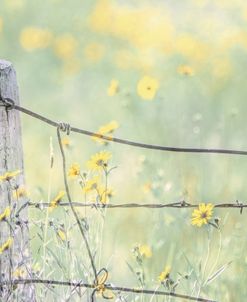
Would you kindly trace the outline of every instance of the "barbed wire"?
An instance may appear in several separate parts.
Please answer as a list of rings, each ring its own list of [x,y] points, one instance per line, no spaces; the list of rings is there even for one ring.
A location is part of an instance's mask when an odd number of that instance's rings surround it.
[[[68,124],[62,123],[67,126],[67,133],[73,132],[93,137],[101,138],[100,139],[117,143],[142,148],[163,151],[177,152],[190,153],[212,153],[217,154],[240,155],[247,155],[247,151],[243,150],[226,149],[206,148],[193,148],[175,147],[155,145],[151,144],[141,143],[124,139],[102,135],[98,133],[86,130],[80,128],[72,127]],[[41,115],[33,111],[23,107],[15,104],[13,100],[9,98],[4,98],[0,96],[0,100],[3,104],[3,105],[9,109],[14,109],[26,114],[41,121],[50,125],[54,127],[61,127],[61,123],[55,121]]]
[[[58,285],[76,286],[80,286],[93,289],[91,296],[91,301],[93,302],[95,298],[94,297],[96,292],[102,292],[106,289],[117,291],[158,295],[163,295],[177,297],[195,301],[210,302],[215,302],[215,301],[198,297],[194,297],[186,295],[179,294],[172,292],[155,291],[143,289],[136,289],[121,287],[115,287],[106,283],[108,275],[108,272],[104,267],[97,271],[96,267],[89,243],[78,216],[75,207],[80,206],[84,206],[111,208],[132,208],[136,207],[155,208],[163,208],[167,207],[180,208],[190,208],[198,206],[183,201],[166,204],[139,204],[135,203],[125,204],[85,204],[87,203],[82,204],[72,201],[69,188],[66,170],[66,159],[61,138],[60,131],[64,131],[69,135],[71,131],[93,137],[92,136],[100,138],[104,140],[137,147],[156,150],[177,152],[198,153],[210,153],[242,155],[247,155],[247,151],[220,149],[188,148],[171,147],[147,144],[106,136],[79,128],[71,127],[70,124],[57,122],[47,118],[35,112],[15,104],[13,100],[9,98],[2,98],[0,95],[0,100],[7,110],[15,109],[52,126],[57,128],[57,137],[62,158],[63,175],[65,188],[69,203],[61,203],[60,206],[68,206],[70,207],[84,241],[93,272],[94,278],[92,285],[79,282],[68,282],[49,280],[32,279],[14,280],[10,280],[9,283],[14,284],[19,284],[38,283]],[[243,208],[247,206],[236,201],[236,204],[219,204],[214,207],[225,207],[240,208],[240,213],[242,213]],[[99,283],[98,277],[102,272],[106,273],[106,277],[103,283]],[[27,205],[39,206],[37,203],[26,202]],[[1,285],[8,284],[1,281]],[[50,206],[47,202],[45,205]]]
[[[194,204],[188,203],[184,201],[164,204],[165,203],[153,203],[149,204],[137,203],[119,203],[114,204],[110,203],[96,203],[88,202],[88,203],[77,201],[73,201],[72,204],[75,207],[88,207],[97,209],[98,208],[107,208],[111,209],[118,208],[147,208],[151,209],[170,208],[182,209],[187,208],[194,208],[198,207],[198,204]],[[239,203],[241,202],[236,201],[236,203],[226,203],[214,204],[214,208],[232,208],[243,209],[247,207],[247,204]],[[35,202],[29,201],[26,206],[32,206],[37,208],[48,207],[50,206],[50,203],[44,202]],[[56,205],[58,206],[65,207],[70,206],[70,204],[66,202],[61,202]]]
[[[178,298],[182,298],[186,300],[204,302],[216,302],[215,300],[207,299],[208,298],[197,297],[181,294],[176,293],[174,292],[170,292],[155,290],[150,290],[133,288],[114,286],[109,284],[105,284],[105,289],[112,290],[112,291],[133,293],[142,294],[152,295],[167,296]],[[12,284],[14,285],[23,284],[37,284],[58,285],[63,286],[82,287],[92,289],[94,289],[96,285],[92,284],[84,283],[80,281],[62,281],[43,279],[18,279],[16,280],[12,280]],[[8,285],[9,281],[4,282],[3,280],[0,284],[1,286]]]

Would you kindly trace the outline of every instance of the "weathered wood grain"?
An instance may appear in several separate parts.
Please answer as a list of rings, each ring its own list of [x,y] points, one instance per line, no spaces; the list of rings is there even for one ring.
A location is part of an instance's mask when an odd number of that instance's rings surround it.
[[[25,188],[25,183],[23,161],[23,156],[21,134],[21,126],[19,112],[15,110],[8,110],[0,104],[0,175],[4,175],[6,172],[10,172],[20,170],[20,174],[9,180],[0,180],[0,213],[2,213],[6,207],[10,207],[11,211],[10,217],[6,220],[0,221],[0,246],[9,238],[13,238],[13,244],[11,248],[1,253],[0,254],[0,279],[9,280],[20,277],[19,275],[24,275],[31,278],[31,261],[29,247],[29,235],[27,210],[21,210],[19,217],[16,217],[16,213],[21,206],[27,202],[27,197],[25,193],[17,198],[14,195],[18,188]],[[0,60],[0,92],[2,97],[9,97],[19,104],[19,100],[18,89],[15,70],[10,62],[4,60]],[[10,286],[0,288],[0,301],[35,301],[35,295],[34,286],[32,285],[23,285],[16,288]]]

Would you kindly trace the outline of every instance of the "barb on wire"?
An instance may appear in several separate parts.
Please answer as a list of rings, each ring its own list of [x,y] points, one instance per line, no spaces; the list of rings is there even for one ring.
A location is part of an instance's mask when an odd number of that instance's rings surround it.
[[[121,144],[142,148],[155,150],[175,152],[192,153],[205,153],[237,155],[247,155],[247,151],[243,150],[226,149],[206,148],[192,148],[176,147],[164,146],[142,143],[118,138],[114,138],[96,133],[94,132],[74,127],[70,127],[69,131],[89,136],[92,136],[100,138],[104,140],[109,141],[115,142]],[[61,124],[28,109],[21,106],[15,104],[12,99],[1,98],[2,104],[10,109],[14,109],[26,114],[41,121],[50,125],[54,127],[61,127]],[[11,100],[11,105],[10,103]]]
[[[167,296],[179,298],[183,298],[183,299],[191,301],[208,302],[215,302],[217,301],[205,298],[197,297],[181,294],[173,292],[169,292],[153,290],[138,289],[125,287],[114,286],[109,284],[105,284],[104,287],[107,289],[114,291],[121,292],[125,292],[141,294],[153,295],[162,296]],[[11,280],[13,285],[24,284],[40,284],[55,285],[64,286],[81,287],[93,289],[95,288],[95,284],[91,284],[83,283],[80,281],[59,281],[55,280],[39,279],[19,279],[15,280]],[[3,280],[0,284],[1,286],[8,285],[9,281],[4,282]]]

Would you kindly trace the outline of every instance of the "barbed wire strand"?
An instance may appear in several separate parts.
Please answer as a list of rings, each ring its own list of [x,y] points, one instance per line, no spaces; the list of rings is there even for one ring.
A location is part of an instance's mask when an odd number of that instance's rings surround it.
[[[193,148],[175,147],[155,145],[151,144],[141,143],[124,139],[116,138],[103,135],[90,131],[85,130],[80,128],[72,127],[71,126],[70,131],[73,132],[93,137],[99,138],[103,140],[110,141],[121,144],[128,145],[141,148],[156,150],[165,151],[175,152],[192,153],[210,153],[219,154],[240,155],[247,155],[247,151],[241,150],[227,149],[205,148]],[[14,109],[26,114],[41,121],[50,125],[54,127],[59,127],[60,123],[43,116],[35,112],[21,106],[15,104],[13,100],[8,98],[0,98],[4,106],[10,109]]]
[[[105,284],[105,288],[109,290],[121,292],[127,292],[134,293],[151,295],[168,296],[177,298],[181,298],[192,301],[207,302],[217,302],[217,301],[205,298],[189,296],[188,295],[180,294],[172,292],[159,291],[153,290],[139,289],[124,287],[115,286],[107,284]],[[13,285],[24,284],[40,284],[55,285],[66,286],[81,287],[93,289],[96,286],[93,284],[89,284],[80,282],[70,281],[59,281],[55,280],[39,279],[19,279],[17,280],[12,280]],[[4,282],[4,281],[0,282],[1,286],[8,285],[9,281]]]
[[[112,209],[117,208],[148,208],[152,209],[169,208],[182,208],[180,209],[189,208],[194,208],[198,207],[198,204],[191,204],[183,201],[179,202],[165,204],[161,203],[151,203],[151,204],[133,203],[113,204],[109,203],[105,204],[88,202],[88,203],[76,201],[72,201],[72,205],[75,207],[89,207],[97,209],[98,208],[108,208]],[[233,208],[242,209],[247,207],[247,204],[239,203],[235,202],[237,203],[228,203],[214,204],[214,208]],[[28,202],[26,206],[30,206],[38,208],[47,207],[51,206],[50,205],[50,204],[46,202],[30,202],[32,201]],[[70,205],[70,203],[65,202],[61,202],[56,205],[58,206],[65,207],[71,206]]]

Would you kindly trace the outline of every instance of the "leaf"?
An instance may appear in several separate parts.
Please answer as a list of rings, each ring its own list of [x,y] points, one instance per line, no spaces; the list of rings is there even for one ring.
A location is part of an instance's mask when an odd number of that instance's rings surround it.
[[[214,273],[207,279],[206,284],[209,284],[210,283],[215,279],[222,273],[226,270],[225,269],[229,267],[229,265],[233,262],[231,261],[227,263],[222,266]]]

